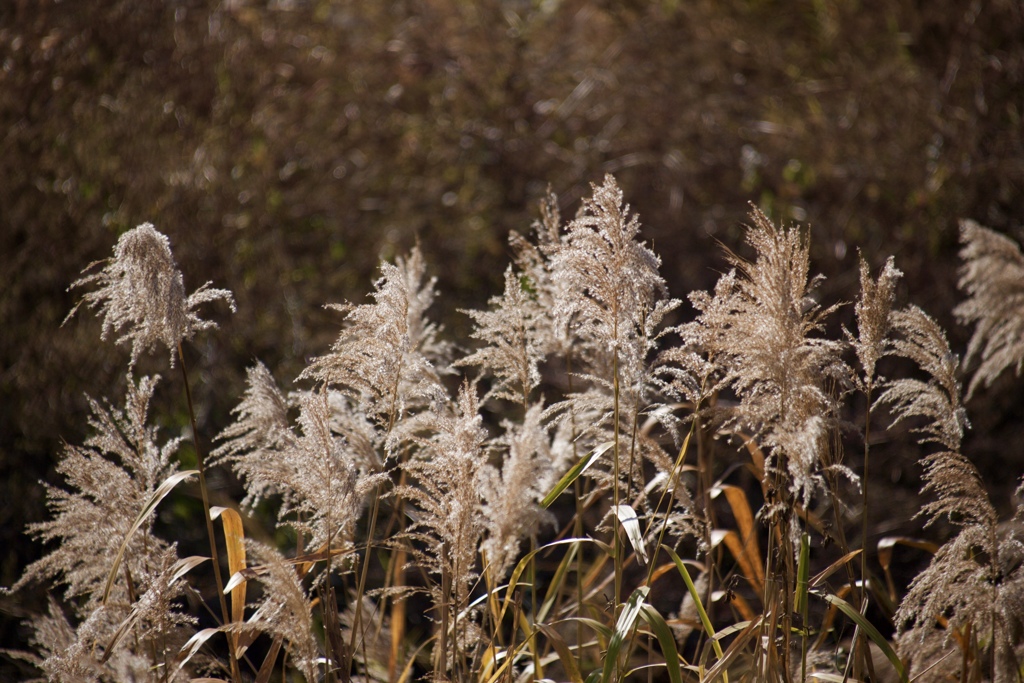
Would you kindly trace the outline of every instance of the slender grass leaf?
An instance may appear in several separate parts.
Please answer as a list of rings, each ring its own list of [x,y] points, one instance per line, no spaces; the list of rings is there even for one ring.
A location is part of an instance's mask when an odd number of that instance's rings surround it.
[[[171,678],[174,679],[191,658],[195,655],[206,642],[212,637],[223,630],[221,627],[202,629],[191,637],[182,647],[176,659],[177,668]]]
[[[100,660],[101,664],[107,662],[120,642],[129,631],[137,624],[141,614],[138,603],[136,603],[119,626],[104,649],[104,653]],[[193,568],[209,559],[202,556],[191,556],[180,560],[172,567],[173,573],[168,583],[172,584],[179,580]]]
[[[935,543],[925,540],[902,536],[890,536],[879,539],[877,543],[877,547],[879,562],[884,568],[888,568],[891,563],[893,549],[895,545],[902,545],[926,551],[932,554],[936,553],[940,547]]]
[[[808,620],[808,610],[809,606],[808,593],[810,555],[809,534],[803,531],[800,537],[800,544],[798,558],[795,603],[794,608],[801,618],[800,634],[801,648],[801,680],[806,681],[807,666],[809,625]]]
[[[546,621],[547,617],[558,598],[562,593],[564,578],[572,566],[578,552],[579,544],[573,544],[560,563],[555,573],[550,580],[548,589],[540,609],[536,614],[535,621],[539,622]]]
[[[731,635],[742,631],[747,628],[754,619],[742,621],[723,628],[714,634],[713,638],[719,641]]]
[[[437,639],[436,635],[424,640],[409,656],[397,683],[408,683],[412,678],[414,671],[414,665],[418,658],[421,651],[425,648],[433,641]]]
[[[174,572],[169,582],[173,583],[179,580],[195,567],[211,558],[204,556],[189,556],[178,561],[174,566]]]
[[[711,546],[714,548],[724,543],[739,565],[742,573],[754,591],[759,594],[763,592],[764,578],[764,572],[759,558],[750,553],[748,547],[744,545],[737,533],[731,530],[715,529],[710,534]]]
[[[882,651],[892,664],[900,679],[901,683],[908,683],[908,676],[904,665],[889,643],[872,624],[851,605],[843,599],[831,594],[825,594],[821,597],[831,605],[838,607],[846,616],[855,622]]]
[[[833,625],[839,611],[837,605],[830,605],[827,609],[825,614],[822,618],[818,636],[814,645],[815,649],[821,647],[829,636],[833,631]],[[838,597],[843,598],[851,593],[854,587],[847,583],[837,587],[834,593]]]
[[[536,554],[546,549],[565,544],[576,544],[582,542],[593,542],[593,539],[585,538],[570,538],[553,542],[532,550],[519,560],[514,568],[509,581],[505,599],[503,602],[498,621],[500,623],[508,609],[511,603],[513,594],[516,587],[523,584],[519,583],[519,578],[526,569]]]
[[[878,560],[883,569],[889,594],[889,599],[895,604],[898,600],[897,591],[890,570],[894,546],[898,544],[923,550],[933,554],[939,549],[937,544],[925,540],[901,536],[890,536],[879,539],[877,546]]]
[[[679,557],[674,550],[667,546],[663,545],[662,547],[671,557],[684,581],[697,609],[701,622],[706,633],[711,637],[715,632],[702,602],[702,599],[687,570],[684,563]],[[723,656],[723,651],[719,642],[712,638],[712,643],[716,656],[721,660]],[[726,675],[725,680],[729,681]]]
[[[280,636],[275,636],[271,645],[261,665],[256,678],[256,683],[269,683],[271,677],[284,639]]]
[[[613,510],[624,530],[639,559],[642,566],[647,565],[648,559],[640,527],[638,516],[631,506],[627,505],[613,506]]]
[[[863,551],[861,548],[848,553],[834,562],[825,569],[814,576],[809,582],[810,588],[816,588],[828,577]]]
[[[188,470],[173,474],[164,481],[153,493],[137,517],[118,550],[107,579],[103,594],[102,602],[105,606],[128,544],[133,535],[168,493],[180,482],[199,473],[198,470]]]
[[[562,665],[566,675],[572,683],[584,683],[575,658],[570,648],[560,634],[554,629],[544,624],[538,623],[537,627],[540,632],[544,634],[548,641],[554,648]]]
[[[671,683],[682,683],[682,675],[679,662],[679,655],[676,647],[675,636],[662,616],[652,605],[643,604],[641,614],[652,630],[660,645],[666,668]]]
[[[529,657],[532,661],[526,668],[532,670],[537,678],[544,679],[543,668],[544,663],[541,654],[537,649],[537,640],[535,637],[538,632],[528,617],[527,613],[522,610],[517,610],[517,614],[519,622],[519,628],[528,636],[523,642],[529,646]]]
[[[541,502],[541,506],[545,508],[549,507],[560,494],[567,488],[595,462],[605,453],[614,446],[614,442],[609,441],[601,444],[592,451],[587,454],[563,476],[555,486]]]
[[[639,586],[631,595],[620,614],[606,652],[602,674],[600,680],[606,683],[614,681],[613,676],[623,644],[628,641],[649,590],[648,586]]]
[[[515,647],[510,656],[506,657],[502,663],[494,673],[487,679],[486,683],[496,683],[504,677],[506,671],[516,659],[517,657],[530,642],[540,631],[535,631]]]
[[[727,668],[732,662],[741,653],[762,623],[763,615],[751,620],[729,646],[713,667],[707,670],[706,675],[701,679],[703,683],[711,683],[720,676],[727,683],[729,678]],[[718,643],[722,635],[716,634],[712,639],[712,643]],[[733,629],[729,627],[723,631]]]
[[[498,652],[497,648],[492,644],[487,646],[481,656],[481,663],[477,677],[479,681],[485,681],[492,675],[495,665]]]
[[[128,615],[122,622],[106,646],[103,655],[99,660],[101,664],[105,664],[112,655],[117,646],[124,637],[135,625],[138,622],[141,612],[138,608],[138,604],[134,604]]]
[[[577,622],[581,623],[593,629],[605,641],[609,641],[613,635],[613,629],[610,627],[594,619],[583,617],[571,617],[565,621]]]

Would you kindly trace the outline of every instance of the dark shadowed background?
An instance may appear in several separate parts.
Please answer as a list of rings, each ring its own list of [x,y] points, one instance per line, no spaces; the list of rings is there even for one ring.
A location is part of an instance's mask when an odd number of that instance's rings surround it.
[[[1020,239],[1024,208],[1024,8],[1015,0],[985,2],[701,0],[674,2],[551,0],[288,1],[188,0],[89,2],[10,0],[0,3],[0,585],[10,585],[43,549],[23,535],[24,525],[45,516],[43,481],[59,483],[53,469],[63,441],[81,443],[86,430],[86,394],[121,400],[127,350],[98,342],[99,324],[87,311],[60,327],[77,296],[65,290],[89,262],[108,256],[120,233],[148,220],[168,236],[190,292],[207,280],[235,292],[238,313],[211,306],[205,313],[222,324],[188,348],[202,433],[207,440],[225,426],[253,358],[263,360],[287,387],[309,357],[325,351],[337,332],[338,317],[320,305],[365,296],[379,263],[420,243],[440,282],[435,312],[454,339],[465,340],[470,321],[456,309],[482,305],[501,288],[509,230],[527,230],[549,185],[569,218],[592,183],[613,172],[663,261],[662,271],[676,297],[711,286],[724,265],[719,243],[743,252],[743,224],[751,201],[777,220],[810,225],[814,266],[827,277],[821,295],[829,303],[856,297],[858,250],[876,267],[891,253],[905,274],[899,302],[915,301],[947,326],[954,348],[962,350],[969,331],[955,325],[957,220],[968,217]],[[1022,469],[1023,385],[1011,375],[968,406],[975,429],[966,446],[1003,510]],[[180,380],[155,353],[139,369],[166,375],[155,409],[171,434],[186,424]],[[0,597],[0,645],[19,647],[21,618],[45,603],[44,591]],[[879,476],[915,492],[919,475],[912,452],[879,469]],[[0,659],[0,680],[24,675],[14,664]]]

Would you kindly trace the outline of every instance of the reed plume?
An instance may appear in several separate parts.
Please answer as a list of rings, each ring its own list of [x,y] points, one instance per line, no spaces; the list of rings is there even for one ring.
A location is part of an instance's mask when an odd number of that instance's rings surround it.
[[[690,295],[698,314],[696,321],[683,327],[684,340],[703,351],[710,362],[721,368],[723,384],[731,387],[741,401],[731,421],[744,430],[749,430],[770,453],[766,468],[767,483],[806,505],[814,491],[822,485],[820,475],[830,429],[838,418],[838,403],[829,383],[847,383],[848,369],[841,359],[842,344],[822,336],[825,320],[835,307],[821,308],[813,294],[819,278],[811,278],[807,241],[796,228],[777,228],[759,209],[752,212],[753,223],[747,233],[747,241],[757,254],[752,263],[730,253],[729,260],[735,269],[719,279],[713,295],[703,291]]]
[[[96,289],[86,293],[65,319],[70,319],[81,305],[101,309],[103,320],[101,339],[106,340],[112,332],[119,335],[117,344],[132,342],[130,367],[134,366],[140,354],[161,344],[168,348],[172,368],[179,343],[184,339],[191,339],[196,332],[217,327],[216,323],[201,319],[194,309],[205,303],[222,300],[235,312],[233,296],[228,290],[211,288],[209,281],[186,297],[183,278],[174,261],[168,238],[148,223],[144,223],[120,236],[112,259],[92,263],[86,270],[105,263],[103,270],[77,279],[70,288],[97,285]]]
[[[965,366],[977,360],[978,365],[968,386],[967,397],[971,397],[980,385],[988,386],[1007,368],[1014,367],[1018,377],[1024,365],[1024,257],[1018,244],[1006,236],[984,227],[973,221],[961,221],[961,268],[959,286],[968,297],[953,310],[958,320],[965,325],[974,325],[974,331],[966,353]]]
[[[151,514],[134,533],[133,526],[160,488],[177,470],[173,459],[181,440],[172,438],[160,446],[157,429],[148,424],[149,406],[158,378],[142,377],[137,384],[129,374],[124,405],[121,409],[90,399],[92,434],[82,446],[67,445],[57,470],[65,479],[67,488],[47,487],[48,506],[53,518],[29,526],[32,536],[57,546],[27,568],[12,590],[17,590],[33,580],[65,584],[65,599],[74,606],[73,615],[79,622],[73,633],[60,611],[51,606],[50,616],[36,621],[37,638],[52,633],[64,647],[51,646],[40,664],[55,680],[105,679],[130,670],[141,674],[151,667],[168,665],[190,632],[194,619],[180,612],[175,602],[183,592],[176,548],[153,534]],[[111,588],[105,590],[113,568],[121,560]]]
[[[893,313],[894,342],[891,353],[913,360],[924,372],[928,379],[904,378],[889,381],[878,401],[892,406],[897,421],[912,420],[921,444],[938,447],[924,458],[924,494],[933,494],[935,499],[921,507],[928,526],[944,518],[959,528],[955,536],[940,547],[928,567],[914,579],[896,614],[900,652],[915,670],[923,670],[936,661],[937,639],[947,648],[956,637],[963,655],[944,665],[954,671],[957,664],[965,676],[969,662],[987,671],[993,681],[1017,680],[1020,657],[1021,620],[1024,616],[1024,576],[1018,571],[1024,548],[1016,538],[1000,538],[997,515],[975,466],[960,451],[964,431],[969,425],[960,401],[959,360],[950,349],[944,333],[933,319],[914,306]],[[941,632],[933,627],[938,620],[945,626]]]
[[[398,258],[395,264],[381,262],[381,277],[374,283],[373,304],[333,304],[326,307],[346,314],[342,329],[329,354],[315,358],[298,378],[322,382],[353,397],[362,411],[377,424],[387,436],[385,446],[390,455],[396,450],[402,438],[400,431],[402,419],[429,407],[442,389],[440,377],[446,370],[450,351],[449,344],[438,339],[439,328],[425,315],[435,296],[434,280],[425,280],[425,264],[420,249],[414,248],[407,258]]]

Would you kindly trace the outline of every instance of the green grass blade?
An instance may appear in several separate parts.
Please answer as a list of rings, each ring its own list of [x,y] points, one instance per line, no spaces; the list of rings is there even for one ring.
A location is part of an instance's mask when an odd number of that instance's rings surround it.
[[[607,650],[602,675],[600,680],[606,683],[613,681],[613,674],[623,644],[628,641],[649,590],[647,586],[640,586],[634,591],[625,605],[618,619]]]
[[[586,617],[571,617],[564,620],[567,622],[580,623],[592,629],[598,636],[606,641],[610,640],[613,634],[613,629],[594,619]]]
[[[592,451],[587,454],[575,465],[568,471],[542,501],[540,505],[544,508],[549,507],[560,494],[567,488],[606,452],[614,446],[614,442],[610,441],[601,444]]]
[[[545,598],[536,614],[535,621],[539,622],[546,621],[547,617],[564,587],[563,583],[566,575],[573,565],[579,549],[579,544],[574,544],[570,546],[570,551],[565,554],[556,571],[550,580],[547,592]]]
[[[679,657],[675,641],[675,636],[659,612],[652,606],[644,604],[641,609],[641,615],[649,625],[660,644],[666,667],[671,683],[682,683],[682,676],[679,661]]]
[[[519,582],[519,579],[535,556],[540,552],[559,545],[572,544],[577,544],[583,542],[593,542],[593,539],[583,538],[571,538],[555,541],[535,549],[531,551],[518,561],[514,568],[508,583],[505,599],[503,602],[498,620],[499,624],[503,619],[513,599],[514,590],[518,585],[526,585]]]
[[[715,632],[708,615],[703,605],[701,596],[699,594],[683,562],[675,552],[675,551],[667,546],[662,545],[662,547],[670,556],[674,562],[686,585],[695,604],[704,629],[711,641],[713,647],[716,655],[720,661],[723,657],[723,651],[719,642],[713,636]],[[728,680],[726,673],[725,678],[726,683]]]
[[[821,596],[825,601],[841,610],[846,616],[855,622],[882,651],[889,660],[899,676],[901,683],[908,683],[908,675],[902,662],[889,643],[872,624],[851,605],[843,599],[831,594],[825,594]]]

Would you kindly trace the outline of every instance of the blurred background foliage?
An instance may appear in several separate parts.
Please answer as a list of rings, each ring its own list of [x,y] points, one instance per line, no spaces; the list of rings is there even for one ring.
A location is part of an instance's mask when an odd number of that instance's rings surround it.
[[[10,585],[41,549],[23,536],[24,524],[44,517],[42,480],[52,481],[61,442],[80,443],[87,427],[84,393],[121,400],[126,351],[98,343],[99,323],[87,313],[60,327],[76,296],[65,289],[88,263],[108,256],[120,232],[148,220],[169,236],[189,291],[208,280],[235,292],[239,312],[207,311],[223,329],[202,335],[190,351],[203,437],[223,429],[253,358],[264,361],[285,385],[335,338],[339,319],[320,304],[364,297],[379,263],[420,243],[443,292],[435,311],[455,339],[465,340],[470,321],[456,312],[500,291],[509,230],[526,231],[549,184],[569,217],[592,183],[613,172],[663,261],[663,272],[675,297],[712,285],[723,265],[719,243],[740,250],[749,201],[777,219],[810,225],[814,263],[827,277],[823,298],[850,301],[856,296],[858,249],[877,267],[889,253],[906,274],[903,295],[940,318],[961,350],[967,331],[955,327],[957,220],[968,217],[1020,239],[1024,208],[1024,10],[1017,0],[921,2],[917,0],[664,0],[416,0],[377,2],[350,0],[175,0],[88,2],[9,0],[0,4],[0,401],[0,585]],[[1011,380],[974,401],[977,464],[1009,488],[1022,469],[1019,456],[1006,477],[1006,443],[1020,443],[1023,398]],[[18,622],[42,597],[3,598],[0,643],[19,642]],[[180,380],[157,354],[138,369],[165,374],[163,406],[180,406]],[[183,407],[162,410],[169,431],[183,428]]]

